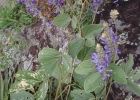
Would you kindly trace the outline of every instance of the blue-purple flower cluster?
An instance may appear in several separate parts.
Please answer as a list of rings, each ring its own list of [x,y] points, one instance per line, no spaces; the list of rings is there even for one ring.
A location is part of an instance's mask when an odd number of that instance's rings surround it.
[[[48,4],[50,5],[57,6],[60,8],[62,8],[62,6],[64,2],[64,0],[48,0]],[[60,14],[60,10],[56,9],[55,12],[57,15]]]
[[[54,0],[56,1],[52,0],[48,0],[48,4],[51,5],[55,5],[56,7],[56,5],[60,7],[62,7],[62,5],[64,1],[65,0]]]
[[[102,43],[103,44],[104,44],[103,48],[100,44],[97,44],[97,49],[96,47],[97,54],[95,53],[92,54],[92,61],[90,62],[94,62],[97,70],[98,70],[101,75],[103,75],[103,80],[106,81],[107,77],[108,77],[112,74],[110,74],[111,70],[108,67],[111,61],[111,56],[114,55],[118,54],[119,53],[117,42],[118,42],[118,38],[116,34],[114,32],[112,27],[108,27],[108,24],[106,23],[104,23],[104,31],[100,37],[100,39]]]
[[[106,54],[113,55],[111,54],[116,54],[117,53],[118,55],[119,51],[117,48],[116,42],[117,43],[118,42],[118,38],[116,34],[114,32],[112,27],[111,27],[107,30],[109,30],[108,33],[102,33],[102,36],[100,37],[101,41],[104,45],[104,49],[106,53]]]
[[[43,17],[39,7],[36,7],[36,3],[35,0],[17,0],[17,2],[22,4],[25,5],[26,9],[29,11],[30,11],[31,14],[33,14],[33,16],[39,17],[42,21],[42,26],[46,25],[46,21],[47,22],[44,16]]]
[[[97,7],[104,1],[102,0],[93,0],[92,7],[92,9]]]
[[[108,68],[109,64],[111,60],[110,56],[104,52],[103,48],[99,45],[101,44],[98,44],[97,48],[96,48],[98,52],[97,54],[95,53],[92,54],[92,61],[90,62],[94,62],[97,70],[98,70],[101,75],[103,75],[103,80],[106,81],[107,77],[111,76],[110,75],[110,72],[109,74],[110,70]]]

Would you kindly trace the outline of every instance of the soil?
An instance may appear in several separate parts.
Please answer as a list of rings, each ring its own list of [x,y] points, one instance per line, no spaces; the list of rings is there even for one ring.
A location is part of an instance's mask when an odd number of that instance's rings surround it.
[[[109,22],[110,18],[110,11],[114,9],[118,10],[119,14],[117,20],[118,18],[118,22],[121,21],[121,24],[117,26],[121,28],[117,30],[119,35],[125,32],[128,34],[128,38],[127,38],[125,43],[119,45],[119,49],[121,50],[121,54],[119,54],[119,59],[123,59],[129,56],[127,55],[129,54],[133,54],[134,56],[134,64],[133,68],[139,68],[140,66],[140,48],[139,50],[140,44],[140,10],[140,0],[127,0],[129,1],[120,0],[117,2],[118,6],[113,2],[116,0],[110,0],[112,1],[108,1],[108,3],[105,3],[100,6],[99,9],[99,10],[103,12],[99,14],[96,17],[95,23],[100,23],[101,21],[101,20]],[[140,100],[140,97],[139,97],[135,95],[129,91],[128,91],[127,87],[126,87],[122,85],[114,84],[112,87],[110,94],[109,92],[108,100]],[[110,24],[110,26],[114,27],[114,24]],[[129,41],[128,43],[126,42]],[[123,26],[123,30],[122,28]]]

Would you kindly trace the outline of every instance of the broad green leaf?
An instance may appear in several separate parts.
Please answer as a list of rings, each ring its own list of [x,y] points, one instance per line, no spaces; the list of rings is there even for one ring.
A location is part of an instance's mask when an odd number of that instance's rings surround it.
[[[54,77],[59,80],[61,79],[62,82],[67,84],[70,83],[70,77],[69,73],[73,72],[72,71],[72,58],[65,52],[63,53],[62,54],[62,65],[56,68],[52,75]]]
[[[57,27],[66,28],[68,26],[71,20],[70,16],[67,14],[60,14],[58,15],[57,15],[53,21],[53,24],[59,26]]]
[[[100,83],[94,92],[95,92],[96,98],[98,100],[100,100],[100,98],[104,92],[105,82],[101,82],[103,83]]]
[[[3,82],[4,83],[2,76],[1,71],[0,69],[0,100],[3,100],[4,90],[3,86],[4,88],[4,86]]]
[[[69,55],[65,52],[63,53],[62,54],[62,65],[66,68],[64,69],[68,72],[72,72],[72,58],[69,56],[71,55]]]
[[[28,70],[21,70],[17,72],[15,76],[16,79],[20,81],[22,80],[26,80],[26,82],[30,84],[34,84],[39,82],[42,81],[41,78],[38,73]]]
[[[15,81],[11,86],[9,91],[10,93],[15,92],[23,91],[26,90],[30,90],[34,92],[34,89],[32,85],[28,83],[27,84],[27,80],[22,80],[20,81]]]
[[[72,23],[71,21],[72,25],[72,28],[75,29],[77,25],[77,20],[76,16],[73,16],[72,19]]]
[[[130,81],[132,80],[127,80],[127,87],[138,96],[140,96],[140,85],[135,83],[136,82]]]
[[[78,59],[82,60],[86,60],[91,58],[91,54],[94,52],[95,52],[95,48],[93,47],[88,47],[84,46],[80,51],[77,56],[78,58]]]
[[[51,76],[55,69],[58,65],[59,63],[60,53],[57,51],[53,49],[49,48],[46,48],[42,49],[39,53],[39,61],[40,61],[42,65],[40,69],[39,70],[40,73],[43,77],[45,74],[45,78],[47,78]]]
[[[10,100],[35,100],[34,96],[31,94],[25,91],[21,91],[17,93],[10,93]]]
[[[135,70],[131,71],[128,75],[128,78],[132,80],[137,81],[140,79],[140,70]]]
[[[77,56],[78,59],[83,60],[84,60],[85,57],[88,52],[91,48],[89,47],[84,46],[80,51]]]
[[[121,84],[126,84],[127,82],[125,73],[120,66],[116,66],[118,65],[111,63],[113,64],[108,65],[110,66],[108,67],[112,69],[112,78],[117,82]]]
[[[95,98],[91,98],[88,100],[97,100]]]
[[[76,56],[82,48],[84,46],[85,40],[82,38],[78,38],[73,40],[68,44],[68,50],[70,54],[72,57],[73,58],[77,57]]]
[[[38,92],[37,90],[36,100],[45,100],[46,95],[48,90],[48,80],[44,80],[43,82],[39,87]]]
[[[54,77],[57,79],[62,81],[62,82],[67,84],[70,83],[70,76],[68,71],[64,66],[60,66],[56,68],[52,75]]]
[[[90,98],[94,98],[94,95],[90,93],[86,93],[84,90],[76,89],[72,91],[71,90],[70,96],[71,94],[71,97],[75,98],[72,100],[89,100]]]
[[[93,24],[89,25],[85,25],[87,26],[83,27],[82,32],[83,36],[85,36],[85,37],[90,34],[94,34],[92,35],[96,36],[102,32],[103,28],[103,26],[99,24]]]
[[[129,59],[125,64],[124,62],[121,66],[124,71],[125,71],[126,75],[128,75],[132,69],[132,68],[134,64],[134,59],[132,54],[129,54]]]
[[[45,64],[44,62],[42,67],[41,65],[41,68],[39,70],[40,75],[45,76],[45,78],[49,78],[52,74],[56,68],[57,66],[58,68],[58,63],[59,63],[58,59],[52,59],[48,61],[47,60]]]
[[[76,67],[75,72],[79,74],[86,75],[91,72],[96,72],[96,69],[93,62],[92,63],[90,58],[89,60],[86,60],[82,62]]]
[[[39,61],[43,64],[47,62],[49,60],[54,59],[58,59],[60,55],[60,53],[54,49],[50,48],[43,48],[39,53],[38,57],[39,55]]]
[[[83,87],[84,87],[84,81],[88,78],[91,73],[90,73],[86,75],[84,75],[78,74],[74,72],[73,77],[74,77],[74,81],[77,82],[78,82],[79,85]]]
[[[103,82],[102,77],[99,72],[96,72],[92,74],[85,80],[84,84],[84,88],[85,92],[87,92],[88,93],[93,91],[98,88],[98,85]]]
[[[95,45],[95,38],[93,34],[90,34],[86,36],[86,40],[87,39],[85,43],[85,46],[90,47],[96,46]]]

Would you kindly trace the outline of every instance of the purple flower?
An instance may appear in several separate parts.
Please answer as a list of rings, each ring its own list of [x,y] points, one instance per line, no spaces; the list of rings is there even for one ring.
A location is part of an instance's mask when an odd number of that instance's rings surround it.
[[[118,2],[118,0],[116,0],[113,2],[116,6],[117,7],[120,5],[116,2]]]
[[[34,14],[35,10],[34,12],[34,9],[30,8],[30,13],[33,14]]]
[[[110,27],[107,28],[108,31],[105,30],[99,38],[104,45],[102,49],[102,45],[101,47],[100,44],[96,44],[98,45],[97,47],[99,48],[96,48],[97,54],[95,53],[92,54],[92,58],[91,62],[95,63],[96,68],[101,75],[103,75],[103,79],[105,82],[107,78],[110,77],[110,71],[108,67],[111,61],[111,57],[113,53],[116,54],[118,54],[120,52],[119,49],[115,50],[116,49],[116,45],[115,44],[117,43],[118,39],[117,35],[115,34],[112,27],[108,28]]]
[[[21,0],[21,3],[24,4],[25,4],[25,0]]]
[[[51,5],[53,4],[53,1],[52,0],[48,0],[48,4]]]
[[[22,0],[17,0],[17,3],[20,3],[21,1]]]
[[[57,6],[62,7],[63,0],[56,0],[56,5],[59,5]]]
[[[48,22],[48,23],[51,29],[54,25],[50,22]]]
[[[42,22],[42,26],[45,26],[46,24],[46,19],[43,19]]]
[[[31,4],[35,4],[35,0],[31,0]]]
[[[56,10],[55,12],[57,15],[60,14],[60,11]]]
[[[114,32],[112,27],[110,27],[110,33],[109,33],[111,36],[113,41],[116,42],[118,41],[118,37],[117,36]]]
[[[101,75],[103,75],[103,80],[105,81],[108,75],[107,72],[109,64],[111,60],[110,56],[106,54],[105,55],[104,57],[100,57],[100,55],[95,53],[92,54],[92,58],[91,62],[94,62],[96,67],[96,68]]]
[[[118,48],[116,51],[116,54],[120,54],[121,52]]]
[[[40,11],[40,7],[37,7],[37,10]]]
[[[102,0],[93,0],[92,7],[92,9],[98,6],[102,3]]]

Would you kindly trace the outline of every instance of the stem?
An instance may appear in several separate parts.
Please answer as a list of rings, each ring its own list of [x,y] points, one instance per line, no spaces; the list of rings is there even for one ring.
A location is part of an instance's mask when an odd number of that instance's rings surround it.
[[[110,80],[110,84],[108,90],[108,91],[104,100],[107,100],[107,98],[109,94],[111,88],[112,82],[112,76]]]
[[[72,73],[70,75],[70,85],[72,83],[72,79],[75,67],[74,65],[75,61],[75,58],[73,61],[73,66]],[[66,100],[68,100],[69,95],[71,88],[71,86],[72,85],[68,86],[68,90],[66,98]]]
[[[8,100],[8,68],[5,69],[5,74],[4,87],[4,92],[5,90],[4,95],[4,100]]]
[[[62,79],[61,75],[62,77],[61,72],[61,68],[60,67],[61,67],[59,63],[60,72],[60,77],[59,82],[56,93],[55,98],[54,100],[57,100],[57,96],[58,97],[61,86],[62,80]]]
[[[60,80],[58,85],[56,93],[55,98],[54,100],[57,100],[58,95],[61,84],[61,80]]]
[[[94,12],[95,13],[93,18],[92,23],[93,24],[95,19],[98,8],[97,6]]]

